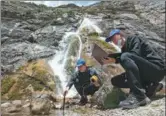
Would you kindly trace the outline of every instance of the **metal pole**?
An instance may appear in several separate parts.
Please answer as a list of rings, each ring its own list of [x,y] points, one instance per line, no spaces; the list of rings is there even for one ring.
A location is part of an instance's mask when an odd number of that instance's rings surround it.
[[[65,96],[67,95],[64,95],[63,100],[63,116],[65,116]]]

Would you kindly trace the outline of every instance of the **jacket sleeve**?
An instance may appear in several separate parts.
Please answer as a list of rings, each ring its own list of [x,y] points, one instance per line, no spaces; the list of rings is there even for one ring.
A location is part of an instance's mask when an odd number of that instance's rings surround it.
[[[70,78],[70,79],[66,87],[69,87],[69,90],[75,82],[77,74],[78,73],[74,73]]]
[[[141,56],[141,46],[142,42],[140,38],[138,37],[134,37],[136,38],[132,38],[131,41],[129,49],[129,52],[139,56]]]
[[[120,57],[122,53],[112,53],[114,54],[109,54],[108,57],[113,58],[117,61],[114,63],[119,63],[120,59]]]

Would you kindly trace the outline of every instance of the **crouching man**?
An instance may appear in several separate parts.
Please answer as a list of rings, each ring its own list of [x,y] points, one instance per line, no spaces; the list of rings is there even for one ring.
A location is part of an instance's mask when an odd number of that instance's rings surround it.
[[[85,105],[88,102],[87,95],[93,95],[99,88],[101,84],[101,82],[99,78],[99,76],[96,72],[96,70],[91,67],[88,67],[86,64],[85,60],[83,59],[79,59],[77,62],[76,66],[78,67],[78,71],[73,75],[68,83],[64,92],[64,95],[66,95],[71,87],[73,86],[71,85],[74,85],[77,91],[81,97],[79,104],[81,105]]]

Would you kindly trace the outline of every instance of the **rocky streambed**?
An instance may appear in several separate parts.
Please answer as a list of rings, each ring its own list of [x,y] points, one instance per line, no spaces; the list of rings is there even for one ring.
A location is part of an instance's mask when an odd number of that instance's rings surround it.
[[[2,116],[36,116],[40,115],[51,116],[90,116],[88,115],[95,116],[139,116],[164,116],[165,114],[165,97],[162,95],[158,95],[157,97],[153,98],[153,100],[150,105],[140,107],[135,109],[126,110],[120,109],[122,108],[106,109],[102,109],[100,108],[96,105],[91,105],[91,103],[90,102],[84,106],[81,106],[77,105],[79,99],[69,99],[66,101],[64,113],[63,115],[62,104],[63,104],[62,100],[54,102],[52,101],[48,103],[49,102],[45,102],[47,98],[43,98],[46,99],[41,101],[38,100],[34,101],[34,102],[31,107],[31,104],[29,100],[21,100],[7,101],[3,101],[1,104],[1,106]]]

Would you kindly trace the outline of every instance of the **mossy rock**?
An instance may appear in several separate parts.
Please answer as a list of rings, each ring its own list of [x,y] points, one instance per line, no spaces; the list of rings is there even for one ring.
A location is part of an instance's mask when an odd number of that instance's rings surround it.
[[[98,39],[93,39],[95,40],[91,40],[91,44],[95,43],[105,50],[106,51],[110,53],[116,52],[116,49],[108,43],[102,40]]]
[[[94,94],[92,98],[92,102],[93,102],[98,105],[103,109],[108,109],[117,108],[119,105],[120,101],[124,100],[126,97],[126,95],[121,89],[117,88],[111,86],[113,85],[107,85],[103,84],[101,88]]]
[[[7,76],[3,78],[1,82],[2,82],[1,85],[2,85],[1,88],[2,86],[1,93],[2,96],[7,93],[14,84],[15,82],[16,81],[8,76]]]
[[[105,98],[103,106],[105,109],[112,108],[117,108],[120,102],[120,101],[125,99],[125,93],[121,91],[122,90],[118,88],[114,88],[109,94],[107,94],[106,98]]]
[[[2,99],[12,100],[17,99],[23,99],[29,97],[29,96],[32,92],[41,91],[44,89],[49,92],[51,91],[55,91],[55,87],[54,76],[44,63],[44,61],[40,60],[36,61],[29,62],[25,65],[21,67],[14,73],[10,74],[6,74],[2,81]],[[33,91],[27,89],[29,85],[32,85],[33,89]]]

